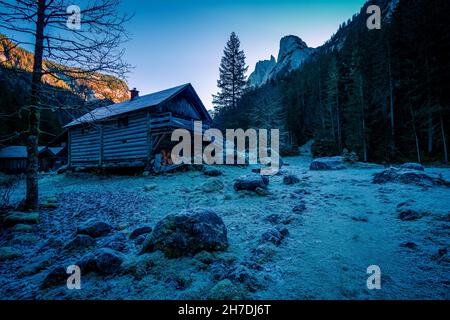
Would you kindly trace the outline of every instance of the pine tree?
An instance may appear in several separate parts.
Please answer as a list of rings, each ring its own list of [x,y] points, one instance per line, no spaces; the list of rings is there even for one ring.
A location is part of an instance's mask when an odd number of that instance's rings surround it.
[[[248,69],[245,62],[245,54],[240,48],[240,41],[237,35],[233,31],[226,45],[219,70],[220,72],[220,78],[217,83],[219,90],[218,94],[213,96],[213,103],[215,106],[215,113],[223,122],[227,122],[227,115],[232,115],[236,109],[239,101],[243,95],[246,84],[246,78],[245,74]]]

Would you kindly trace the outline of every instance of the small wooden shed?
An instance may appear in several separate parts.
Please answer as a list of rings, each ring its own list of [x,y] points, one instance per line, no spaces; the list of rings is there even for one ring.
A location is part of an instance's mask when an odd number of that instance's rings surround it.
[[[163,161],[162,166],[171,164],[167,155],[171,148],[170,137],[174,129],[182,128],[192,131],[194,121],[202,121],[205,129],[211,125],[212,119],[191,84],[187,84],[140,97],[137,90],[132,90],[131,99],[124,102],[96,109],[68,124],[68,150],[69,168],[88,168],[97,167],[106,168],[129,167],[155,167],[155,158]],[[156,160],[158,168],[160,160]]]
[[[0,171],[5,173],[16,174],[25,173],[27,166],[27,150],[26,146],[8,146],[0,149]],[[39,154],[39,171],[46,172],[53,170],[59,167],[67,161],[66,152],[67,148],[63,147],[48,148],[43,146],[38,146]]]

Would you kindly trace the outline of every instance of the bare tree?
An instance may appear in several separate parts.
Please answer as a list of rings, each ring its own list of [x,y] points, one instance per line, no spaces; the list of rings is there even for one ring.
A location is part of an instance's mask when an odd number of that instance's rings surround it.
[[[79,1],[79,6],[74,6],[72,1],[64,0],[0,0],[0,33],[13,35],[8,38],[16,45],[33,47],[34,58],[28,103],[24,108],[28,115],[28,130],[26,134],[28,161],[26,176],[27,185],[26,204],[27,209],[37,209],[39,204],[38,191],[38,144],[40,132],[40,114],[42,110],[57,110],[58,106],[46,103],[44,97],[49,94],[48,90],[58,90],[44,85],[44,83],[53,83],[61,80],[67,83],[77,83],[81,84],[85,81],[110,81],[112,76],[123,78],[129,70],[129,65],[123,62],[123,51],[121,47],[127,39],[127,35],[124,25],[131,18],[118,12],[120,0],[87,0]],[[74,110],[73,106],[69,106],[60,111],[70,113]],[[110,76],[100,76],[100,72]]]

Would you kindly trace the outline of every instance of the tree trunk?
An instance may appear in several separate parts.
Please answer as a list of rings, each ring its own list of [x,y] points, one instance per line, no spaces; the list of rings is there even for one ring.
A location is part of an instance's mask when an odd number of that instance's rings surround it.
[[[388,55],[388,66],[389,86],[389,95],[390,113],[391,133],[392,137],[392,141],[395,145],[395,127],[394,106],[393,85],[392,73],[391,66],[391,61],[390,48],[388,43],[387,47]]]
[[[363,77],[360,74],[360,99],[361,99],[360,103],[361,107],[362,127],[362,132],[363,148],[364,158],[364,162],[368,162],[368,155],[366,139],[366,129],[365,116],[364,97]]]
[[[319,61],[319,68],[318,79],[318,83],[319,89],[318,87],[319,93],[318,91],[319,101],[319,109],[321,121],[322,131],[326,130],[325,129],[325,123],[323,111],[322,95],[322,91],[321,72],[321,65]]]
[[[444,163],[447,164],[448,162],[448,151],[447,147],[446,136],[445,131],[443,117],[441,108],[439,113],[440,119],[440,125],[442,138],[443,144],[444,159]]]
[[[415,119],[414,112],[412,108],[411,103],[409,103],[409,105],[412,121],[413,132],[415,139],[416,149],[417,159],[418,163],[421,163],[420,148],[419,140],[418,137],[415,123]]]
[[[338,140],[338,144],[339,152],[342,153],[342,141],[341,122],[340,115],[339,96],[339,90],[338,83],[336,83],[336,104],[337,122],[337,128]]]
[[[428,146],[428,153],[430,156],[433,151],[434,130],[433,123],[433,114],[431,96],[431,90],[430,86],[431,86],[430,80],[429,67],[428,58],[426,58],[426,62],[425,64],[426,68],[427,80],[426,86],[427,86],[427,124]]]
[[[26,175],[27,191],[25,204],[27,209],[32,210],[38,209],[39,205],[38,180],[39,161],[38,148],[40,128],[40,111],[38,106],[41,87],[42,71],[44,33],[46,0],[38,0],[38,5],[36,25],[34,60],[32,79],[31,89],[29,117],[29,129],[27,139],[27,151],[28,155]]]

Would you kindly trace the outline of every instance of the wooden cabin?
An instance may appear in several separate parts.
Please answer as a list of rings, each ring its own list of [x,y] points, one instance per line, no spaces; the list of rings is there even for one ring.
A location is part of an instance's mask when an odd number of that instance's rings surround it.
[[[192,131],[194,121],[202,121],[205,129],[210,126],[212,119],[191,84],[186,84],[177,87],[139,97],[138,91],[134,89],[131,93],[131,99],[124,102],[96,109],[68,124],[68,156],[70,168],[88,168],[97,167],[104,168],[143,167],[151,169],[162,168],[170,169],[172,162],[168,159],[173,144],[170,140],[173,130],[181,128]]]

